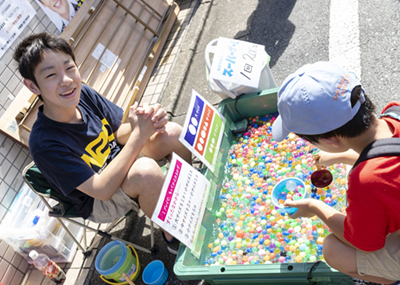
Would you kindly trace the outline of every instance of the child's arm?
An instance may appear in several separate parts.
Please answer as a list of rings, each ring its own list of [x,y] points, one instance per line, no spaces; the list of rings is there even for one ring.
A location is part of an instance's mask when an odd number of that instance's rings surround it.
[[[342,164],[354,165],[359,156],[359,154],[350,148],[348,151],[339,153],[330,153],[322,151],[321,151],[316,155],[320,157],[318,158],[320,159],[314,160],[314,164],[318,166],[328,167],[329,165],[344,163]]]
[[[319,200],[311,199],[306,199],[302,200],[296,201],[287,200],[284,205],[290,207],[295,207],[299,209],[292,215],[289,216],[292,218],[305,217],[309,217],[318,216],[328,227],[331,231],[339,240],[348,245],[359,250],[353,245],[344,238],[344,226],[345,214],[342,213],[331,207]]]
[[[132,130],[126,141],[124,148],[121,151],[100,174],[96,173],[90,178],[77,187],[81,191],[94,198],[105,201],[110,199],[122,184],[127,174],[143,147],[146,143],[150,136],[154,134],[156,130],[153,123],[150,119],[146,119],[141,115],[137,115],[137,102],[130,109],[129,113],[130,129]]]
[[[142,108],[138,107],[136,113],[143,115],[143,118],[146,119],[150,117],[156,129],[156,132],[161,132],[165,130],[165,126],[168,122],[167,112],[163,109],[161,107],[158,103],[153,106],[143,106]],[[130,123],[123,123],[114,134],[114,135],[119,145],[125,145],[129,137],[132,132],[131,125]]]

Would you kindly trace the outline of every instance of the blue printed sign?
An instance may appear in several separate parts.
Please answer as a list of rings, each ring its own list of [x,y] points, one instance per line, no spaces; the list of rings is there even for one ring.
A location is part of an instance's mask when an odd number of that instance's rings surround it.
[[[184,145],[194,154],[213,172],[223,134],[224,121],[224,117],[208,102],[199,94],[196,91],[192,90],[192,96],[187,114],[191,114],[186,117],[182,132],[179,139],[182,143]]]
[[[194,104],[191,115],[190,114],[188,128],[191,129],[187,132],[186,132],[184,140],[188,142],[191,146],[193,146],[195,141],[196,135],[198,131],[199,125],[200,120],[203,113],[204,103],[199,97],[195,97]]]

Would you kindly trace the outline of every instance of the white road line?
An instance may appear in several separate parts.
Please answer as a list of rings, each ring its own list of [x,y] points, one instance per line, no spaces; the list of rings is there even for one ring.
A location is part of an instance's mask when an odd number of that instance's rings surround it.
[[[358,0],[331,0],[330,13],[329,48],[329,60],[338,64],[345,68],[346,70],[354,72],[360,80],[361,78],[361,67],[360,48],[359,31]]]

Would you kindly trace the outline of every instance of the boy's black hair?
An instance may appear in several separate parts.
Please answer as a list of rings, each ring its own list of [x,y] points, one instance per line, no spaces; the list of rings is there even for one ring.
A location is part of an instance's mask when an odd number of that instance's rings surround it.
[[[369,129],[371,125],[375,122],[375,115],[374,117],[375,106],[365,93],[365,102],[361,104],[360,108],[355,116],[349,121],[344,125],[336,129],[323,134],[314,135],[296,134],[300,137],[312,143],[318,143],[319,139],[324,138],[330,138],[336,136],[346,138],[353,138],[358,136],[362,134]],[[361,92],[361,86],[356,86],[353,90],[351,94],[351,102],[352,108],[360,98]]]
[[[71,47],[65,40],[60,37],[53,34],[48,33],[44,32],[45,33],[40,33],[31,35],[23,40],[17,47],[15,51],[13,56],[14,60],[18,63],[18,69],[20,73],[23,78],[28,79],[34,82],[37,87],[39,87],[36,80],[34,76],[34,71],[37,66],[41,63],[43,59],[43,55],[46,50],[62,52],[71,56],[75,63],[75,57]]]

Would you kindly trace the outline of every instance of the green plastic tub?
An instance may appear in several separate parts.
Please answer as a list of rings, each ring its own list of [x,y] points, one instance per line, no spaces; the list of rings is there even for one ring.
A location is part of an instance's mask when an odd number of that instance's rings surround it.
[[[226,118],[226,124],[215,174],[208,170],[204,173],[211,185],[209,197],[200,230],[198,239],[193,252],[181,244],[174,266],[174,272],[180,280],[194,280],[203,279],[212,284],[238,284],[242,285],[249,284],[354,284],[351,278],[331,268],[324,262],[315,263],[261,264],[239,265],[221,265],[205,266],[204,261],[209,252],[208,243],[212,242],[213,224],[216,220],[211,211],[220,207],[219,196],[214,194],[219,193],[224,173],[224,168],[228,159],[228,151],[235,137],[232,133],[231,128],[236,121],[245,118],[264,115],[277,112],[277,97],[278,87],[260,92],[243,95],[238,99],[235,109],[235,99],[227,99],[221,102],[218,108],[219,112]]]

